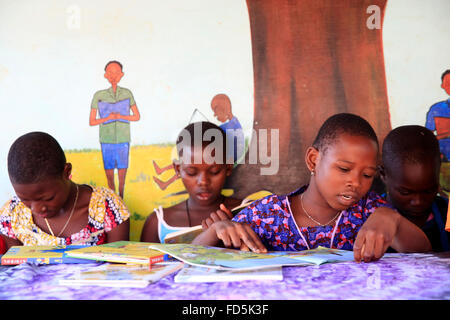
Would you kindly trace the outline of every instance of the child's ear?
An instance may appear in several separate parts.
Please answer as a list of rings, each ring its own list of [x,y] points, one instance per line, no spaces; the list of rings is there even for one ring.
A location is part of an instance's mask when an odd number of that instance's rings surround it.
[[[179,160],[174,160],[173,163],[173,167],[175,171],[176,175],[180,177],[181,176],[180,171],[180,165],[181,165]]]
[[[72,167],[71,163],[66,163],[64,167],[63,174],[63,178],[68,179],[70,180],[71,178],[72,171]]]
[[[227,177],[231,175],[233,168],[233,164],[227,164],[226,167],[226,175]]]
[[[381,179],[385,184],[386,182],[386,171],[383,165],[378,165],[378,172]]]
[[[314,147],[309,147],[306,152],[305,159],[306,164],[310,172],[314,172],[318,163],[319,157],[319,150]]]

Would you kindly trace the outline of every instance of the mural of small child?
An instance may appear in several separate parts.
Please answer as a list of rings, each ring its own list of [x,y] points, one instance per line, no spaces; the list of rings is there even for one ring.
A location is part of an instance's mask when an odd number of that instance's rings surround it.
[[[142,230],[141,241],[146,242],[159,242],[164,243],[164,239],[168,234],[198,225],[203,225],[204,229],[208,227],[206,220],[213,216],[213,220],[231,219],[232,215],[229,209],[233,208],[241,204],[242,200],[225,196],[221,193],[227,177],[232,173],[232,166],[224,161],[208,163],[205,159],[205,151],[211,142],[204,139],[204,133],[211,129],[216,130],[222,138],[223,158],[225,158],[225,150],[226,134],[216,125],[209,122],[195,122],[187,126],[182,132],[189,132],[190,136],[194,137],[191,141],[185,141],[181,134],[177,139],[178,160],[174,161],[173,165],[176,175],[180,177],[186,190],[189,195],[188,199],[168,208],[159,207],[147,219]],[[194,126],[200,126],[202,142],[197,145],[194,141],[195,135]],[[202,159],[199,164],[194,161],[198,158]]]
[[[214,115],[222,124],[219,126],[226,132],[228,141],[233,142],[233,144],[227,151],[229,158],[233,158],[233,163],[237,161],[241,157],[244,150],[245,142],[244,138],[243,129],[239,121],[236,116],[232,112],[232,107],[230,98],[225,94],[218,94],[213,97],[211,104],[211,108],[214,113]]]

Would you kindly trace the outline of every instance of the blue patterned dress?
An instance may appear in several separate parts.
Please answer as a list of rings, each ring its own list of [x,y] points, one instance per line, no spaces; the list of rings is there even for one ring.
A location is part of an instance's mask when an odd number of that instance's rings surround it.
[[[298,228],[290,209],[289,198],[300,194],[306,190],[307,186],[301,188],[287,195],[270,195],[254,202],[233,218],[233,221],[250,224],[252,228],[260,238],[269,251],[298,251],[317,248],[318,246],[329,247],[331,239],[333,239],[332,247],[345,250],[353,250],[353,245],[359,230],[363,224],[377,207],[386,206],[392,208],[388,203],[377,194],[373,192],[369,192],[358,202],[342,212],[335,224],[325,226],[303,227]],[[334,229],[337,223],[336,231]],[[302,232],[303,236],[298,231]]]

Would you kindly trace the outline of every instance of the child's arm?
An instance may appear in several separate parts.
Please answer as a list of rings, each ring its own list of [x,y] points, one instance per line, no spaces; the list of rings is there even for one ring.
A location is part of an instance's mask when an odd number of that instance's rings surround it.
[[[250,225],[243,223],[239,223],[228,220],[222,220],[212,224],[208,229],[204,231],[193,240],[192,244],[195,244],[209,246],[216,246],[221,239],[226,247],[243,248],[247,247],[252,251],[260,253],[261,252],[267,252],[267,249],[266,249],[256,233],[251,229]]]
[[[15,246],[22,246],[23,244],[19,240],[8,237],[2,234],[0,234],[0,255],[5,253],[10,247]]]
[[[140,242],[150,242],[159,243],[160,241],[158,234],[158,221],[156,213],[151,213],[147,218],[145,222],[144,226],[142,230]]]
[[[130,221],[128,218],[127,220],[118,225],[112,229],[108,232],[106,232],[106,243],[109,243],[119,241],[128,241],[129,239],[129,235]]]
[[[363,260],[366,262],[377,260],[381,258],[389,246],[400,252],[425,252],[431,250],[431,245],[428,239],[421,229],[416,226],[397,212],[387,207],[379,207],[371,214],[358,233],[353,248],[355,261],[359,262]]]

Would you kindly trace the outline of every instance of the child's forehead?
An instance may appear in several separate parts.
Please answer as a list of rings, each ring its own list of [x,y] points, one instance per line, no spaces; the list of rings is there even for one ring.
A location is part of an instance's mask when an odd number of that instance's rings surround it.
[[[32,183],[12,183],[13,189],[18,193],[29,196],[39,196],[45,194],[59,191],[61,189],[60,180],[55,178],[50,178],[46,179],[43,179],[39,181]]]
[[[376,154],[378,154],[378,144],[374,141],[368,137],[357,135],[353,135],[345,133],[341,133],[333,139],[331,139],[324,145],[323,149],[324,153],[329,150],[338,151],[344,151],[350,149],[365,149],[368,151],[372,151]]]
[[[322,157],[327,158],[331,161],[341,161],[355,163],[364,163],[371,167],[376,168],[378,157],[378,146],[376,142],[364,136],[354,136],[346,134],[342,134],[327,144],[319,151],[322,155]]]
[[[394,176],[398,179],[402,179],[404,177],[414,176],[420,178],[427,178],[429,177],[434,178],[437,176],[439,176],[440,166],[432,157],[428,157],[418,160],[410,161],[406,159],[397,159],[397,161],[391,161],[391,163],[383,164],[388,170],[385,171],[388,176]]]
[[[216,158],[216,149],[213,148],[210,150],[207,149],[205,145],[200,147],[191,147],[183,148],[183,152],[179,158],[180,163],[184,165],[194,166],[197,165],[223,165],[225,164],[224,160],[224,156],[219,157],[219,153]]]

